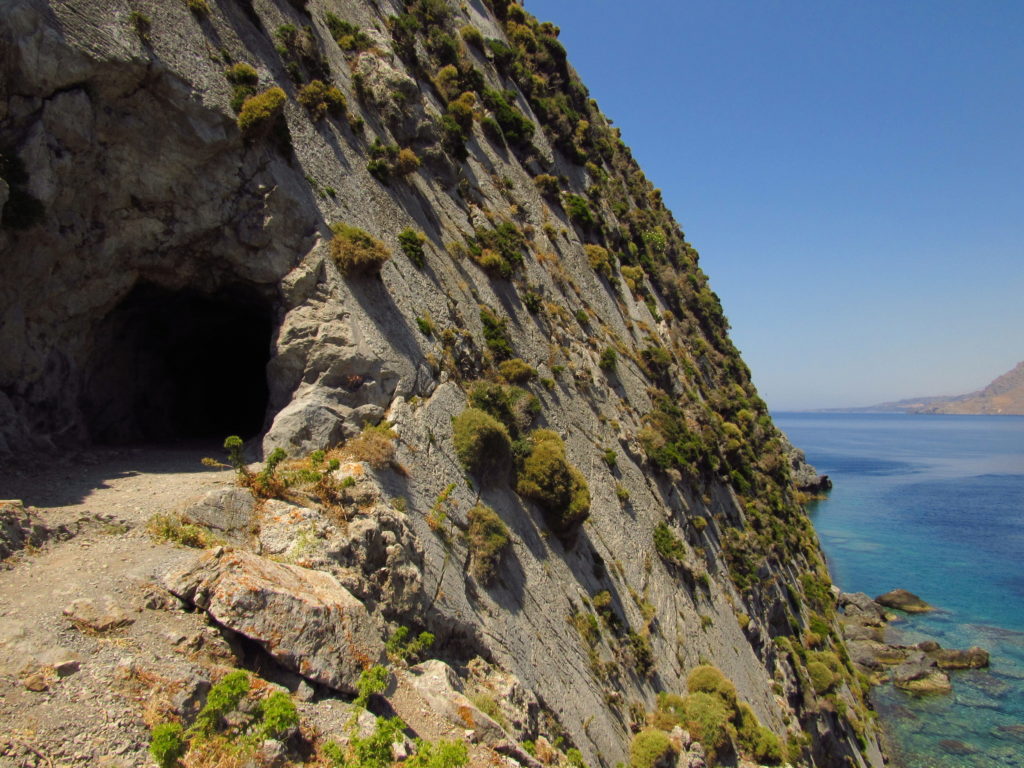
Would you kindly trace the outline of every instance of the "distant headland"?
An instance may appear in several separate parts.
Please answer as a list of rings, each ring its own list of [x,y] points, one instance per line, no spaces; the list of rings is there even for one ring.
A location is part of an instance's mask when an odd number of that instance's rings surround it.
[[[907,413],[952,414],[1017,415],[1024,415],[1024,360],[1011,370],[997,378],[981,390],[962,395],[925,397],[888,402],[866,407],[823,409],[829,412],[856,413]]]

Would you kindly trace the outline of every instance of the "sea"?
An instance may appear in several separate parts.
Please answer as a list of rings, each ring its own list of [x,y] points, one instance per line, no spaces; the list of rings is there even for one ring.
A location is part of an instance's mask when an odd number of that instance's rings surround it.
[[[885,414],[777,413],[772,417],[819,472],[829,475],[835,485],[826,499],[811,504],[808,510],[826,555],[834,583],[845,592],[864,592],[873,597],[895,588],[907,588],[937,608],[931,613],[906,617],[889,627],[889,639],[910,644],[930,637],[949,649],[979,645],[991,653],[990,669],[950,672],[953,694],[922,697],[907,694],[887,685],[874,689],[872,699],[891,740],[896,764],[907,768],[1024,767],[1024,417]]]

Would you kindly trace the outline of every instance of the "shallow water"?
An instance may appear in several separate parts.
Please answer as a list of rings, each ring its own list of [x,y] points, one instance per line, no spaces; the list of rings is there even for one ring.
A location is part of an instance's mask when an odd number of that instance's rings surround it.
[[[908,617],[890,630],[901,643],[932,637],[945,647],[982,646],[991,652],[991,669],[952,673],[952,696],[918,698],[883,685],[872,697],[899,750],[898,761],[911,768],[948,768],[968,766],[1024,766],[1024,417],[949,416],[776,413],[775,421],[835,485],[829,497],[809,509],[837,585],[845,591],[863,591],[874,597],[898,586],[916,593],[939,609],[933,613]]]

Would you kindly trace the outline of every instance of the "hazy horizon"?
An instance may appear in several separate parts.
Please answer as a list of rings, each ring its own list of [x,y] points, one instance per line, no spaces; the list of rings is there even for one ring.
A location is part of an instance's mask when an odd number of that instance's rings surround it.
[[[966,4],[942,0],[840,4],[804,0],[758,3],[704,0],[682,4],[640,0],[627,6],[593,0],[526,0],[530,13],[559,25],[570,60],[683,227],[718,295],[758,389],[773,410],[855,407],[917,397],[964,394],[979,389],[1024,359],[1024,183],[1024,47],[1019,44],[1024,4],[1003,2]]]

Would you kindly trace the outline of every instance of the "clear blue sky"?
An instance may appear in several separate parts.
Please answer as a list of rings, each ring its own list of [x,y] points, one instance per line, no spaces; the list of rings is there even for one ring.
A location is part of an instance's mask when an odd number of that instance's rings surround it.
[[[769,406],[777,410],[862,405],[906,397],[960,393],[979,388],[1024,357],[1024,1],[814,0],[696,0],[526,0],[527,11],[559,26],[572,63],[664,198],[696,249],[731,322],[732,335]]]

